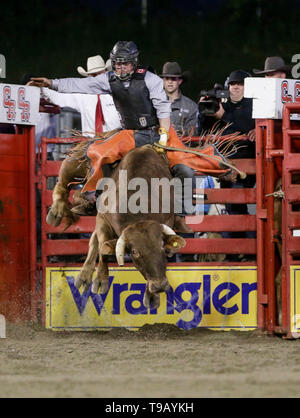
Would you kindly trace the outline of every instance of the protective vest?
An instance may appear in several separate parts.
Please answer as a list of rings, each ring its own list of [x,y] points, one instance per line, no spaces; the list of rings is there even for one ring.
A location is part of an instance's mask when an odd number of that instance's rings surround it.
[[[143,129],[157,125],[158,125],[158,121],[155,110],[149,96],[149,91],[144,80],[147,69],[139,67],[130,79],[128,87],[125,87],[122,81],[121,81],[115,76],[114,72],[110,72],[109,77],[109,81],[115,105],[121,117],[121,122],[123,129],[132,129],[130,130]]]

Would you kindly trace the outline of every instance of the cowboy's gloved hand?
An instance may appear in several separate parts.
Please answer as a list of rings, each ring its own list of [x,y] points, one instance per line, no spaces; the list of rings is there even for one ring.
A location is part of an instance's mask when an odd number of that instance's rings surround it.
[[[159,144],[167,146],[165,145],[167,145],[168,137],[168,133],[166,129],[161,127],[160,127],[158,131],[159,135],[160,135]]]

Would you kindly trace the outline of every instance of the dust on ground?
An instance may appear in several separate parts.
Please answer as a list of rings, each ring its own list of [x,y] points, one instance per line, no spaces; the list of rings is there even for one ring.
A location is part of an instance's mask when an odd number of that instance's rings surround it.
[[[199,328],[184,332],[175,326],[165,324],[147,325],[135,332],[124,329],[114,329],[110,331],[84,332],[55,332],[34,324],[19,325],[7,323],[6,339],[0,339],[0,397],[56,397],[142,398],[153,397],[161,398],[244,397],[300,397],[300,340],[286,340],[254,331],[242,332],[230,332],[212,331]]]

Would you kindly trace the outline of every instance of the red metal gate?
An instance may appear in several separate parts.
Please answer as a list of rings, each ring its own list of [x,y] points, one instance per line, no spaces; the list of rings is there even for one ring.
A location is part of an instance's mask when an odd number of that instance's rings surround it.
[[[259,328],[265,329],[270,333],[279,333],[291,338],[291,266],[300,264],[299,260],[300,254],[300,239],[293,236],[293,231],[300,228],[299,208],[294,208],[300,201],[300,183],[293,181],[293,175],[300,173],[300,122],[290,118],[292,113],[300,113],[300,105],[296,103],[284,105],[282,120],[256,120],[257,176],[257,206],[258,274],[258,308]],[[282,194],[275,193],[276,183],[282,179]],[[277,206],[280,210],[274,214],[275,199],[283,199]],[[298,337],[297,333],[293,333],[293,337]],[[276,290],[276,279],[279,285]]]
[[[48,179],[57,175],[62,161],[55,161],[47,160],[47,143],[69,144],[80,141],[80,139],[70,138],[59,138],[53,139],[43,138],[42,142],[40,174],[41,178],[42,202],[42,257],[40,267],[44,278],[46,267],[69,266],[81,265],[88,248],[88,238],[82,238],[83,234],[92,233],[95,225],[95,217],[81,217],[77,223],[64,232],[63,225],[56,227],[46,224],[46,213],[52,202],[52,190],[46,187]],[[186,238],[187,244],[182,250],[182,254],[205,254],[209,253],[220,254],[256,254],[256,238],[250,238]],[[234,232],[256,231],[256,215],[221,215],[204,215],[204,220],[199,224],[193,223],[193,217],[188,217],[189,226],[196,232],[219,232],[223,231]],[[215,204],[235,203],[256,204],[256,188],[249,189],[204,189],[207,196],[206,203]],[[233,160],[239,168],[249,174],[255,175],[257,170],[255,159],[251,160]],[[193,265],[256,265],[255,261],[237,263],[227,262],[193,263]],[[45,288],[43,288],[41,299],[45,300]],[[191,263],[186,262],[179,265],[186,265]],[[170,267],[176,263],[168,263]]]
[[[36,221],[35,202],[35,132],[34,127],[19,125],[16,134],[0,134],[0,180],[1,184],[0,195],[0,313],[5,315],[8,320],[17,321],[29,320],[32,316],[32,303],[35,299],[36,279],[35,273],[36,269],[36,246],[35,225]]]

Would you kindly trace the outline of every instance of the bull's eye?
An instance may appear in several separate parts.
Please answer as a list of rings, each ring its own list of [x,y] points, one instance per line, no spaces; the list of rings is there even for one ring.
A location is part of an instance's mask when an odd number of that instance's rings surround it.
[[[139,255],[138,251],[134,249],[132,249],[131,252],[132,255],[136,257]]]

